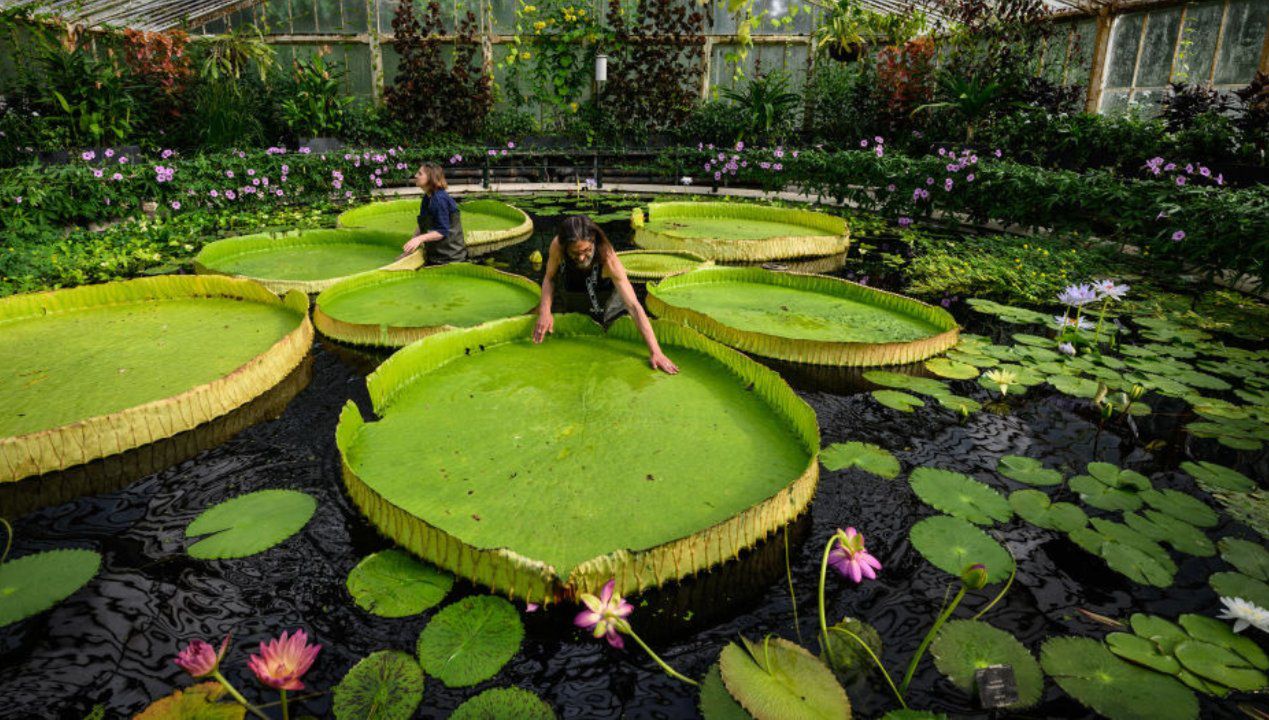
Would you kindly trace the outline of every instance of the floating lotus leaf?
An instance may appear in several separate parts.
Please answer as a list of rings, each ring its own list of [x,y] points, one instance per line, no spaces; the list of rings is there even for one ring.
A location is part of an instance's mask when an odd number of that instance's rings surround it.
[[[911,473],[909,481],[914,491],[921,500],[935,509],[954,516],[963,518],[979,525],[991,525],[1011,519],[1013,513],[1006,499],[988,486],[963,474],[946,470],[930,468],[917,468]]]
[[[1215,510],[1199,499],[1178,491],[1170,489],[1158,490],[1150,489],[1140,492],[1139,497],[1152,507],[1172,517],[1196,527],[1213,527],[1219,522],[1219,517]]]
[[[1081,501],[1091,506],[1102,510],[1131,512],[1140,508],[1143,503],[1137,493],[1108,486],[1090,475],[1078,475],[1070,479],[1069,483],[1070,489],[1080,494]]]
[[[434,335],[393,354],[367,381],[378,420],[367,424],[351,402],[343,412],[337,432],[349,494],[375,525],[409,551],[460,576],[520,598],[549,603],[584,592],[596,593],[613,577],[622,595],[668,582],[729,559],[802,512],[813,495],[818,473],[819,436],[814,414],[776,373],[681,326],[654,323],[662,347],[684,372],[672,377],[649,369],[646,349],[633,323],[624,317],[606,332],[584,315],[559,315],[552,338],[538,346],[530,340],[534,317],[516,318]],[[543,517],[551,517],[557,532],[542,532]],[[419,423],[426,424],[428,442],[419,442]]]
[[[1094,529],[1112,542],[1133,546],[1154,557],[1162,564],[1171,568],[1173,573],[1176,569],[1167,552],[1159,544],[1148,537],[1124,524],[1114,522],[1101,518],[1094,518],[1090,521]]]
[[[1060,392],[1074,397],[1090,399],[1096,396],[1100,388],[1099,382],[1093,380],[1069,375],[1051,375],[1047,377],[1047,382]]]
[[[1013,511],[1028,522],[1039,527],[1056,530],[1068,533],[1086,526],[1088,522],[1087,515],[1076,505],[1064,502],[1052,503],[1046,494],[1038,490],[1025,489],[1016,491],[1009,495],[1008,501]]]
[[[941,394],[934,397],[935,401],[942,407],[955,412],[965,414],[976,412],[982,409],[981,403],[969,398],[952,394]]]
[[[1135,612],[1130,619],[1130,625],[1134,634],[1151,641],[1164,653],[1171,655],[1177,644],[1191,638],[1179,625],[1163,618]]]
[[[1039,486],[1060,485],[1064,479],[1058,470],[1045,468],[1039,460],[1027,457],[1014,455],[1008,455],[1000,458],[997,467],[997,472],[1006,477],[1025,484]]]
[[[885,406],[895,410],[911,413],[915,408],[924,406],[924,401],[913,395],[904,392],[891,390],[874,390],[871,394],[876,401]]]
[[[761,262],[813,256],[840,255],[849,248],[849,231],[843,218],[813,211],[737,202],[655,202],[649,204],[646,221],[635,228],[633,242],[642,249],[693,253],[708,259],[730,262]]]
[[[417,661],[408,654],[397,651],[379,651],[371,654],[354,665],[333,690],[332,710],[336,720],[408,720],[412,718],[424,694],[424,674]]]
[[[397,347],[442,330],[458,327],[469,327],[493,320],[524,314],[534,309],[540,301],[540,287],[528,279],[482,266],[462,262],[414,271],[385,271],[368,273],[344,280],[324,291],[316,299],[313,318],[314,324],[323,335],[348,343]]]
[[[870,370],[863,373],[863,379],[869,382],[889,388],[898,389],[933,397],[948,394],[950,390],[946,384],[939,380],[885,370]]]
[[[245,718],[246,708],[236,702],[228,701],[228,694],[224,686],[217,682],[205,682],[175,691],[171,694],[154,702],[139,714],[133,720],[241,720]]]
[[[348,277],[375,270],[411,270],[423,265],[422,252],[416,252],[402,257],[402,246],[407,238],[398,234],[374,230],[342,230],[320,229],[249,235],[227,238],[209,243],[194,257],[194,268],[200,274],[226,275],[255,281],[278,293],[296,290],[310,294],[319,292]]]
[[[997,316],[1003,320],[1015,324],[1048,324],[1053,321],[1047,314],[1026,309],[1004,305],[988,300],[977,298],[971,298],[966,301],[968,305],[976,311]]]
[[[709,265],[714,264],[702,256],[687,252],[667,252],[640,250],[619,252],[618,256],[631,280],[658,280]]]
[[[1256,484],[1244,475],[1230,468],[1206,461],[1196,462],[1188,461],[1181,463],[1181,468],[1206,488],[1226,490],[1238,492],[1249,492],[1256,489]]]
[[[837,623],[829,627],[827,646],[832,649],[830,653],[823,649],[819,658],[837,673],[849,677],[871,672],[875,667],[871,658],[858,641],[848,635],[844,631],[852,633],[866,644],[876,657],[882,657],[882,640],[879,633],[872,625],[852,617],[846,617]]]
[[[1025,345],[1048,348],[1053,346],[1054,342],[1053,339],[1026,333],[1015,333],[1010,336],[1016,342]]]
[[[723,343],[760,356],[820,365],[849,366],[893,365],[918,361],[947,350],[957,341],[958,328],[952,316],[944,310],[913,299],[832,277],[774,272],[758,268],[706,268],[672,277],[648,286],[648,308],[658,316],[686,324]]]
[[[1158,542],[1166,543],[1179,552],[1199,557],[1210,557],[1216,554],[1215,546],[1202,531],[1187,523],[1154,510],[1147,510],[1144,518],[1129,514],[1125,514],[1125,520],[1129,527]]]
[[[838,683],[832,671],[802,647],[780,638],[768,638],[759,644],[745,641],[745,647],[730,642],[720,654],[720,672],[727,690],[756,720],[850,720],[851,708],[846,693]]]
[[[1047,640],[1042,647],[1040,661],[1044,670],[1067,693],[1086,706],[1111,720],[1191,720],[1198,717],[1198,701],[1192,692],[1174,678],[1129,663],[1115,656],[1100,642],[1088,638],[1060,637]]]
[[[279,544],[302,529],[315,512],[316,502],[310,495],[290,490],[263,490],[232,498],[206,510],[186,527],[186,539],[203,538],[186,548],[191,557],[205,560],[239,558],[256,554]]]
[[[283,300],[254,283],[217,277],[163,276],[2,298],[0,304],[0,424],[0,483],[60,470],[165,439],[231,412],[279,384],[298,366],[311,347],[312,328],[307,319],[307,299],[299,292]]]
[[[699,709],[704,720],[752,720],[752,716],[731,696],[723,682],[718,662],[714,662],[710,667],[701,683]]]
[[[1171,675],[1178,675],[1181,670],[1181,665],[1170,651],[1163,651],[1156,643],[1135,634],[1123,633],[1112,633],[1106,637],[1106,644],[1111,651],[1120,657],[1159,672]]]
[[[827,469],[834,471],[852,468],[856,468],[887,479],[892,479],[898,476],[901,470],[899,461],[889,451],[874,444],[854,441],[845,443],[839,443],[831,445],[821,451],[820,460]]]
[[[924,364],[928,370],[938,376],[950,379],[967,380],[977,378],[980,371],[971,363],[961,362],[944,357],[927,360]]]
[[[449,720],[555,720],[557,716],[551,706],[531,691],[516,687],[489,689],[467,700],[454,711]]]
[[[383,617],[404,617],[416,615],[440,603],[452,588],[453,576],[421,562],[400,550],[390,549],[367,556],[350,572],[347,582],[348,589],[358,606],[371,613]]]
[[[1262,608],[1269,608],[1269,584],[1238,572],[1219,572],[1209,576],[1209,583],[1214,591],[1222,597],[1242,598]]]
[[[432,618],[419,636],[417,650],[421,666],[430,675],[438,678],[448,687],[467,687],[491,678],[518,652],[525,632],[519,614],[513,605],[501,597],[483,595],[464,598],[442,609]]]
[[[1179,617],[1180,624],[1193,639],[1220,646],[1241,656],[1252,667],[1259,670],[1269,670],[1269,655],[1251,638],[1235,633],[1228,623],[1218,619],[1196,614],[1185,614]]]
[[[1175,566],[1170,567],[1148,553],[1136,547],[1120,543],[1103,543],[1100,553],[1110,568],[1139,583],[1159,587],[1169,587],[1172,583],[1175,572]]]
[[[950,361],[956,363],[966,364],[976,368],[984,369],[994,367],[1000,365],[1000,360],[990,356],[980,354],[961,351],[954,349],[946,353],[946,358]]]
[[[1043,689],[1043,674],[1039,665],[1029,651],[1011,634],[982,622],[970,620],[954,620],[945,624],[929,647],[936,666],[956,686],[969,693],[975,692],[976,671],[997,665],[1007,665],[1013,669],[1019,699],[1005,708],[1016,709],[1029,707],[1039,702]]]
[[[82,549],[64,549],[34,553],[0,564],[0,628],[49,609],[58,602],[75,593],[96,575],[102,559],[100,553]]]
[[[988,582],[994,583],[1006,579],[1013,572],[1014,562],[1012,556],[997,542],[981,530],[964,519],[942,515],[922,519],[911,528],[909,537],[914,547],[934,566],[958,577],[965,568],[974,563],[982,563],[988,568]]]
[[[1267,685],[1266,675],[1251,666],[1246,659],[1226,648],[1210,643],[1194,640],[1178,643],[1175,649],[1175,656],[1186,669],[1202,678],[1236,690],[1248,692],[1261,690]]]
[[[1217,544],[1222,558],[1243,574],[1263,582],[1269,580],[1269,550],[1260,544],[1230,537],[1220,539]]]
[[[477,255],[488,253],[527,238],[533,232],[533,223],[527,214],[512,205],[492,199],[474,199],[458,203],[466,243],[470,254]],[[398,237],[398,252],[401,245],[417,232],[417,217],[421,208],[421,197],[373,203],[353,208],[339,215],[337,223],[340,228],[362,228],[384,232]]]
[[[1099,462],[1092,462],[1087,465],[1087,473],[1108,486],[1137,491],[1145,491],[1151,489],[1152,485],[1147,477],[1135,471],[1128,469],[1121,469],[1111,463]]]

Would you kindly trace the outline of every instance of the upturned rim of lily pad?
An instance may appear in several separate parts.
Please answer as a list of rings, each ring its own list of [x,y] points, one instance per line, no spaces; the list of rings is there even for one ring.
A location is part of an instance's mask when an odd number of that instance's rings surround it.
[[[825,213],[798,208],[789,208],[745,202],[670,201],[648,203],[646,220],[635,222],[635,211],[644,216],[641,208],[632,209],[633,243],[643,250],[687,251],[718,262],[746,263],[776,261],[807,257],[840,255],[848,251],[850,243],[849,226],[843,218]],[[650,230],[646,223],[668,220],[690,221],[696,218],[744,220],[764,220],[806,227],[806,234],[742,240],[719,237],[700,237],[688,236],[670,229]]]
[[[520,242],[533,233],[534,227],[532,219],[525,211],[511,204],[490,198],[474,198],[458,201],[460,212],[474,212],[501,217],[513,223],[511,227],[494,230],[477,230],[464,227],[464,240],[471,255],[483,255]],[[417,214],[421,197],[416,195],[408,198],[383,201],[376,201],[351,208],[338,215],[336,222],[337,228],[360,228],[367,218],[404,211],[413,215]]]

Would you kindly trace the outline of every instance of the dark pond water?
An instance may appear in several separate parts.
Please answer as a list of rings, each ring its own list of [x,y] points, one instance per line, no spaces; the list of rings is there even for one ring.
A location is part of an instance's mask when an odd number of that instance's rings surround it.
[[[0,497],[0,511],[16,519],[15,556],[60,547],[87,547],[104,554],[103,570],[85,588],[53,609],[0,631],[0,718],[83,718],[96,703],[106,705],[108,717],[129,717],[189,679],[171,662],[179,647],[194,636],[214,641],[233,631],[226,672],[249,696],[263,702],[275,699],[256,684],[245,663],[258,642],[284,629],[303,627],[325,647],[305,682],[318,691],[331,688],[358,658],[387,647],[410,652],[429,615],[397,620],[378,618],[357,609],[345,592],[346,573],[365,555],[388,546],[344,496],[333,435],[340,407],[351,397],[369,411],[363,375],[374,359],[321,344],[292,381],[215,427],[92,469],[23,484]],[[931,513],[902,481],[885,481],[861,472],[824,472],[811,512],[789,528],[788,541],[800,623],[796,626],[785,575],[783,534],[716,571],[643,597],[632,621],[670,664],[690,675],[701,677],[727,641],[771,633],[815,644],[815,588],[822,545],[835,527],[857,526],[885,567],[878,581],[858,587],[830,581],[829,616],[855,615],[875,625],[885,642],[883,660],[896,673],[903,668],[943,600],[949,577],[925,562],[906,540],[913,522]],[[1151,476],[1157,486],[1195,489],[1175,468],[1187,453],[1233,466],[1263,477],[1265,457],[1238,457],[1205,440],[1191,446],[1164,404],[1145,423],[1100,433],[1081,402],[1036,388],[1006,416],[980,411],[966,420],[930,406],[912,415],[889,410],[851,388],[851,378],[782,368],[818,415],[824,444],[848,440],[872,441],[895,452],[907,469],[925,465],[965,472],[1003,489],[1020,488],[992,472],[1002,454],[1026,454],[1073,474],[1094,458],[1130,466]],[[1020,561],[1012,592],[984,619],[1015,634],[1034,652],[1049,635],[1104,635],[1105,628],[1084,618],[1077,609],[1125,619],[1130,612],[1215,614],[1219,603],[1205,580],[1222,562],[1174,555],[1180,567],[1174,587],[1163,591],[1133,584],[1057,534],[1016,521],[993,531]],[[570,627],[575,607],[524,615],[527,633],[521,653],[492,681],[457,691],[430,679],[419,718],[444,718],[462,701],[487,687],[517,685],[538,692],[564,718],[696,718],[696,690],[667,678],[638,651],[617,652]],[[268,552],[247,559],[212,562],[193,561],[184,552],[183,529],[200,511],[229,497],[264,488],[300,489],[318,499],[318,512],[301,533]],[[987,716],[926,661],[913,684],[911,706],[968,716]],[[505,268],[530,274],[529,253],[543,251],[561,217],[547,209],[534,238],[495,255]],[[857,717],[876,717],[891,707],[882,684],[874,678],[849,687]],[[1049,682],[1044,701],[1025,717],[1088,717],[1088,713]],[[1203,717],[1239,717],[1235,700],[1203,702]],[[1005,334],[971,313],[960,318],[972,332]],[[303,712],[328,717],[329,695],[304,702]],[[615,220],[605,225],[618,246],[628,246],[627,224]],[[976,383],[960,382],[955,391],[985,401]],[[977,610],[987,598],[970,597],[961,616]],[[449,600],[480,590],[459,582]],[[1156,438],[1168,443],[1153,455],[1142,447]],[[1243,534],[1226,523],[1210,534]],[[850,265],[844,274],[876,270]]]

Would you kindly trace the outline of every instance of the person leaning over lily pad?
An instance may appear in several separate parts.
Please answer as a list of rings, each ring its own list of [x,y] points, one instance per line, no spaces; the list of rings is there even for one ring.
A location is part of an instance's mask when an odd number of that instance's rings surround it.
[[[443,168],[436,163],[426,163],[419,168],[413,181],[424,193],[418,217],[417,234],[403,245],[404,254],[412,253],[428,242],[426,265],[442,265],[455,262],[464,262],[469,258],[461,219],[461,213],[456,202],[449,194]]]
[[[552,307],[559,305],[563,311],[584,311],[606,327],[623,314],[630,314],[649,348],[651,367],[670,374],[678,373],[678,367],[662,352],[647,314],[638,299],[624,267],[603,230],[588,216],[575,215],[564,218],[559,232],[551,241],[542,286],[541,301],[538,308],[539,317],[533,332],[533,343],[541,343],[553,329]]]

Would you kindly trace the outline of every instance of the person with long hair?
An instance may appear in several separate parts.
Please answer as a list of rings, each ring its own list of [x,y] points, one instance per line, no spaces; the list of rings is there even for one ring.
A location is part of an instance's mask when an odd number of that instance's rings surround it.
[[[589,217],[577,215],[565,218],[557,235],[551,241],[542,287],[542,298],[538,310],[538,320],[533,332],[533,343],[541,343],[553,330],[552,309],[557,302],[567,311],[584,311],[606,327],[618,317],[627,313],[632,317],[649,349],[652,368],[671,374],[679,372],[677,366],[662,352],[647,314],[638,299],[621,262],[603,230]]]
[[[456,202],[449,194],[443,168],[435,163],[425,163],[418,169],[413,181],[424,193],[417,221],[417,234],[403,245],[405,255],[414,252],[426,243],[427,247],[426,254],[426,265],[440,265],[468,260],[468,254],[461,219],[461,213]]]

